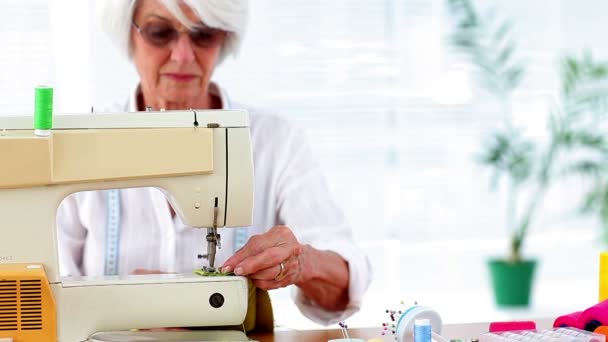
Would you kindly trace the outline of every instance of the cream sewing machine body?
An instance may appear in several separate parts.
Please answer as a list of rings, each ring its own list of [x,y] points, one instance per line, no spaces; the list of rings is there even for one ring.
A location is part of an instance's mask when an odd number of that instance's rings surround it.
[[[251,226],[253,201],[253,170],[247,113],[237,111],[175,111],[161,112],[55,116],[53,133],[48,137],[36,137],[32,128],[33,117],[0,117],[0,216],[2,231],[0,242],[0,338],[11,338],[16,342],[38,341],[66,342],[85,341],[97,332],[141,328],[240,325],[245,318],[248,298],[247,280],[241,277],[202,277],[192,274],[154,275],[74,279],[60,276],[56,224],[57,207],[65,197],[78,191],[142,187],[158,187],[164,189],[176,211],[188,225],[199,228]],[[232,340],[236,339],[233,331],[224,336]],[[221,334],[213,338],[223,339]],[[242,332],[236,336],[245,337]]]

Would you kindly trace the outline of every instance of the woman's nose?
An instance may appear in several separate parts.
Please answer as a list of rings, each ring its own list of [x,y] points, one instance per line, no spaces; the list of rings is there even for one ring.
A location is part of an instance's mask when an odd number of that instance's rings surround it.
[[[187,63],[191,62],[195,59],[194,48],[190,39],[188,35],[183,33],[178,36],[177,40],[173,45],[171,55],[171,59],[176,62]]]

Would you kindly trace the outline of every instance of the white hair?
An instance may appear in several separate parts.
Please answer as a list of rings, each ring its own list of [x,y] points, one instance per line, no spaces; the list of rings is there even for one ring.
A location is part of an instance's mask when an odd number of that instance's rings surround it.
[[[223,61],[228,55],[237,56],[245,32],[248,16],[248,0],[159,0],[182,24],[189,28],[196,26],[184,14],[179,5],[181,1],[193,10],[203,23],[210,27],[223,30],[228,33],[221,49],[219,62]],[[130,33],[134,12],[138,1],[147,1],[145,0],[99,0],[97,10],[99,15],[99,19],[102,29],[108,34],[110,38],[126,55],[130,60],[132,55],[132,46],[130,40]]]

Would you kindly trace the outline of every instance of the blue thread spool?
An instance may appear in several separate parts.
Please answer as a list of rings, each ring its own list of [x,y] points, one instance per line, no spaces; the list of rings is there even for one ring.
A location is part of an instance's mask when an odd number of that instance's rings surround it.
[[[441,334],[442,326],[442,320],[438,313],[431,308],[418,305],[414,305],[403,312],[400,316],[396,325],[395,334],[398,342],[414,342],[413,334],[415,321],[419,319],[428,319],[432,327],[431,335],[437,334]]]
[[[431,327],[431,323],[429,319],[423,318],[425,319],[416,319],[414,323],[414,342],[431,342],[431,333],[432,335]]]

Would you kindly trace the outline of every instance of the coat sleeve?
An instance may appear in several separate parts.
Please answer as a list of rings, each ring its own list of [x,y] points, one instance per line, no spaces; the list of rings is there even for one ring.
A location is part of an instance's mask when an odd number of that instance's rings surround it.
[[[81,222],[78,209],[77,194],[72,194],[63,200],[58,209],[56,220],[57,237],[59,260],[60,276],[79,276],[83,275],[82,265],[83,253],[87,232]]]
[[[333,324],[350,316],[360,309],[363,296],[368,287],[372,277],[371,267],[368,259],[364,252],[356,246],[353,240],[352,230],[343,213],[333,200],[319,164],[314,160],[309,146],[303,133],[295,129],[287,130],[290,134],[282,137],[282,151],[278,152],[277,193],[278,223],[289,226],[302,244],[309,244],[317,249],[332,251],[338,254],[347,261],[349,269],[349,303],[345,311],[335,312],[323,309],[308,298],[296,287],[293,295],[300,311],[308,318],[320,324],[327,325]]]

